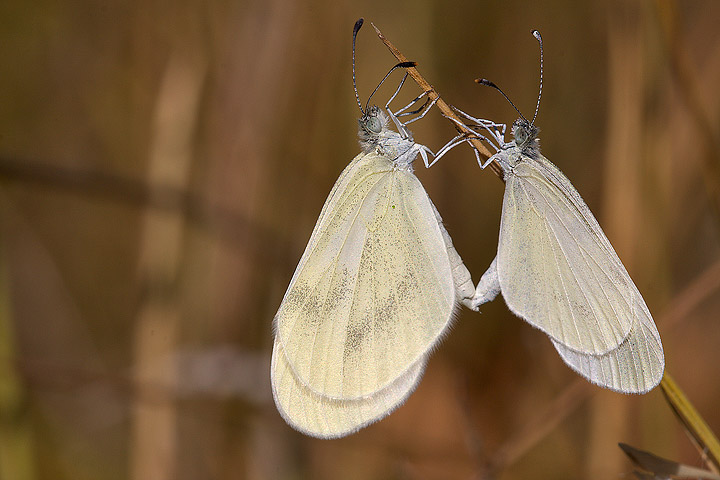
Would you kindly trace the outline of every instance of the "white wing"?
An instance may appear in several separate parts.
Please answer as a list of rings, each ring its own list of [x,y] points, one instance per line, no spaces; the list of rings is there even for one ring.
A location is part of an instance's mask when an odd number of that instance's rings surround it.
[[[653,321],[647,316],[639,316],[639,321],[635,322],[629,335],[619,347],[603,355],[595,355],[583,354],[573,351],[553,340],[554,345],[563,360],[574,370],[599,386],[624,393],[646,393],[658,385],[662,378],[665,364],[663,350],[658,332]]]
[[[453,267],[434,208],[418,179],[410,171],[394,168],[390,158],[371,153],[359,155],[343,172],[326,203],[275,319],[276,334],[296,379],[310,390],[324,397],[347,400],[369,396],[390,386],[421,360],[437,341],[448,325],[456,302]]]
[[[664,367],[664,356],[659,334],[649,315],[638,315],[629,335],[616,349],[602,355],[594,355],[578,353],[550,338],[563,360],[574,370],[599,386],[624,393],[645,393],[656,387],[662,378]],[[477,287],[474,303],[476,307],[495,298],[500,291],[497,270],[497,257],[482,277]]]
[[[321,396],[309,389],[296,378],[288,362],[280,343],[276,340],[273,350],[271,373],[274,399],[279,411],[286,422],[302,433],[321,438],[338,438],[352,433],[386,416],[403,403],[416,387],[423,373],[426,357],[421,359],[387,387],[368,397],[350,400],[339,400]]]
[[[616,349],[627,337],[634,323],[652,324],[652,319],[642,297],[592,214],[568,179],[544,157],[540,156],[537,161],[526,156],[507,173],[497,263],[499,281],[504,298],[512,311],[546,333],[555,341],[578,353],[600,355]]]
[[[450,236],[443,224],[439,213],[431,201],[431,204],[441,231],[446,248],[448,257],[452,271],[457,301],[462,303],[471,309],[477,310],[474,306],[473,302],[475,293],[475,288],[469,271],[454,247]]]

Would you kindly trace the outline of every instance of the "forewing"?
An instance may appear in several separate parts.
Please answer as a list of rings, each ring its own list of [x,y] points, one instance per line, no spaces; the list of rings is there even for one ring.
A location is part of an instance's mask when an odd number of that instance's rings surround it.
[[[543,156],[536,160],[525,157],[506,177],[506,188],[503,205],[497,266],[502,293],[511,311],[546,333],[554,340],[576,352],[599,355],[617,348],[628,335],[637,316],[646,316],[652,322],[643,299],[596,220],[568,179]]]
[[[432,347],[448,324],[454,307],[455,295],[452,272],[445,243],[431,203],[420,182],[411,172],[393,169],[388,157],[367,154],[347,176],[343,188],[336,188],[331,205],[324,207],[323,228],[316,228],[276,316],[276,333],[296,378],[310,390],[322,396],[337,399],[350,399],[369,396],[385,388],[407,372]]]
[[[659,334],[653,321],[648,315],[639,315],[629,335],[619,347],[603,355],[592,355],[575,352],[553,340],[554,345],[563,360],[574,370],[599,386],[624,393],[646,393],[658,385],[662,378],[665,364],[663,350]]]
[[[341,173],[332,188],[324,204],[304,252],[293,275],[288,289],[285,294],[284,301],[290,293],[298,275],[301,272],[311,253],[317,249],[339,248],[338,244],[317,246],[322,237],[325,241],[332,240],[321,236],[321,232],[326,231],[328,227],[328,222],[338,221],[337,215],[328,212],[336,213],[339,204],[347,200],[347,196],[362,194],[355,191],[354,187],[359,178],[367,177],[381,170],[387,170],[391,168],[390,160],[383,162],[377,157],[360,152]]]
[[[278,409],[285,420],[294,428],[306,434],[321,438],[336,438],[348,435],[386,416],[403,403],[414,390],[422,376],[426,358],[423,357],[387,387],[368,397],[351,400],[338,400],[319,395],[308,388],[298,380],[290,366],[280,343],[276,339],[273,350],[271,372],[273,396]]]

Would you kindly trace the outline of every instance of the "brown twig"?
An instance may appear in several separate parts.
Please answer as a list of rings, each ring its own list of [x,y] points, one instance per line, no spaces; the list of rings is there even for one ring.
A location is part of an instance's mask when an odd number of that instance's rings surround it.
[[[454,127],[461,133],[468,135],[468,139],[477,150],[479,154],[489,159],[492,154],[478,138],[472,136],[477,134],[471,129],[465,125],[450,107],[439,95],[432,86],[424,78],[419,72],[417,67],[408,67],[407,70],[410,75],[428,96],[431,101],[437,99],[436,105],[443,114],[450,119]],[[381,41],[382,41],[399,62],[407,62],[408,60],[382,33],[373,23],[371,23]],[[494,173],[501,179],[503,179],[502,167],[494,160],[490,165]]]

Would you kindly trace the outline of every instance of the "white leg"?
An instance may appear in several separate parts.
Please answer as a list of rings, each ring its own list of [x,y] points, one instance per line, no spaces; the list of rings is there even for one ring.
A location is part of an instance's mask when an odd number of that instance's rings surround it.
[[[391,110],[390,105],[399,93],[406,79],[409,74],[406,72],[399,84],[396,90],[385,105],[386,110],[401,134],[406,138],[411,138],[411,134],[406,126],[424,117],[431,109],[439,99],[439,96],[431,101],[427,101],[420,107],[416,110],[411,112],[406,111],[415,105],[422,99],[428,96],[428,92],[424,92],[419,95],[409,103],[395,112]],[[415,113],[421,113],[416,117],[411,119],[406,122],[400,121],[400,117],[417,114]]]
[[[411,136],[409,131],[402,122],[401,123],[393,111],[389,108],[389,104],[395,99],[402,87],[408,75],[407,71],[406,71],[396,90],[385,105],[385,109],[388,113],[393,122],[401,135],[405,138],[410,138]]]
[[[388,105],[392,102],[397,95],[401,89],[408,75],[409,75],[407,71],[406,71],[396,90],[392,96],[390,98],[386,104],[386,110],[388,109]]]
[[[477,126],[485,128],[489,130],[499,131],[503,135],[505,134],[507,125],[505,124],[497,123],[490,120],[476,118],[468,114],[457,107],[451,106],[452,109],[459,114],[469,120],[475,122]]]
[[[470,137],[462,135],[459,135],[464,137],[462,141],[466,141],[472,149],[475,155],[477,162],[481,169],[485,169],[495,158],[495,154],[489,158],[484,162],[481,160],[479,152],[477,149],[469,140],[473,138],[486,141],[490,146],[496,150],[496,154],[501,150],[486,137],[481,134],[476,132],[474,136]],[[442,115],[454,122],[460,126],[466,128],[470,128],[458,120],[446,115]]]
[[[423,162],[427,168],[433,164],[434,164],[437,159],[431,150],[423,145],[419,145],[424,148],[419,148],[419,154],[423,160]],[[434,157],[432,162],[429,162],[429,159],[428,154],[432,155]]]
[[[424,109],[429,100],[426,100],[425,104],[424,104],[416,110],[412,112],[405,112],[414,105],[424,97],[428,95],[425,91],[419,95],[413,100],[405,106],[398,110],[399,111],[394,112],[397,117],[405,116],[414,114],[418,113]],[[389,101],[386,105],[386,109],[389,109]]]
[[[406,139],[413,139],[407,125],[424,117],[436,103],[439,97],[427,102],[415,111],[406,112],[429,93],[424,91],[408,104],[394,112],[390,107],[391,102],[395,99],[409,74],[406,72],[395,91],[386,104],[385,108],[400,134]],[[488,138],[476,131],[482,128],[490,133],[491,137],[502,147],[506,145],[504,141],[504,135],[506,128],[506,124],[499,124],[488,120],[478,119],[452,106],[456,112],[474,123],[473,128],[468,127],[456,119],[445,116],[460,125],[476,132],[475,138],[484,140],[495,148],[496,152],[500,150]],[[457,145],[467,142],[472,148],[479,166],[483,169],[493,161],[495,156],[490,157],[487,161],[483,162],[478,151],[470,142],[467,134],[460,134],[443,146],[436,154],[426,146],[417,144],[419,152],[427,169],[433,166],[440,158]],[[419,115],[405,122],[401,121],[399,117],[420,113]],[[431,162],[429,156],[433,157]]]
[[[481,159],[478,151],[472,143],[468,142],[470,145],[476,158],[476,160],[481,169],[484,169],[487,165],[483,163]]]
[[[478,162],[478,163],[481,169],[484,169],[495,160],[498,154],[496,154],[488,158],[483,164],[479,157],[479,156],[476,151],[476,155]]]
[[[465,118],[476,123],[470,128],[474,130],[481,129],[486,130],[498,144],[499,149],[503,149],[508,147],[508,143],[503,139],[507,128],[506,124],[497,123],[489,120],[479,119],[468,114],[453,106],[452,109]]]
[[[423,155],[423,159],[425,163],[426,168],[430,168],[432,166],[443,156],[456,146],[461,144],[467,142],[467,138],[465,134],[460,134],[455,137],[442,147],[436,154],[431,151],[428,147],[422,146],[421,155],[423,151],[428,153],[433,156],[433,160],[428,163],[428,157],[425,155]]]
[[[405,109],[406,110],[416,103],[422,98],[428,94],[425,92],[401,109],[395,112],[396,117],[404,116],[409,115],[413,115],[417,113],[422,112],[417,116],[404,123],[405,126],[420,119],[424,117],[427,113],[435,104],[438,101],[439,97],[437,97],[431,101],[427,102],[418,109],[412,112],[405,113]]]
[[[396,112],[394,112],[388,107],[399,91],[399,88],[386,104],[385,108],[391,118],[401,134],[405,138],[411,138],[412,136],[407,127],[410,123],[414,122],[424,117],[427,113],[435,104],[439,98],[438,97],[428,103],[423,104],[420,108],[413,112],[405,112],[428,94],[424,92],[408,104],[400,109]],[[406,122],[401,121],[399,117],[408,115],[412,115],[419,112],[422,112],[416,117],[411,119]],[[404,76],[401,86],[405,79]]]

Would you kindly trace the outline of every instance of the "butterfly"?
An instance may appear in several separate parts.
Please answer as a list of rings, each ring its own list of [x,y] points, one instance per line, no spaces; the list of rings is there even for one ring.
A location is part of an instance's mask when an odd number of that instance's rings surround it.
[[[457,109],[473,126],[480,136],[495,146],[497,152],[484,163],[477,159],[483,168],[495,160],[502,167],[505,185],[497,255],[478,283],[472,307],[477,308],[501,293],[511,311],[548,335],[563,360],[575,371],[597,385],[623,393],[645,393],[657,386],[663,376],[665,361],[660,337],[647,305],[591,211],[566,176],[541,153],[538,139],[539,129],[534,123],[538,107],[531,122],[521,115],[512,126],[513,140],[506,143],[504,139],[505,125],[473,117]],[[476,82],[495,88],[508,98],[494,83],[484,79]],[[542,41],[539,32],[534,30],[541,47],[541,90],[542,86]]]
[[[431,149],[415,142],[406,124],[397,117],[411,105],[393,113],[388,106],[402,86],[405,78],[386,106],[387,114],[376,106],[363,108],[360,103],[359,137],[362,150],[341,173],[327,199],[274,320],[275,335],[271,366],[271,381],[276,406],[287,423],[304,434],[322,438],[335,438],[347,435],[384,417],[404,402],[420,381],[430,352],[447,330],[459,302],[469,305],[476,290],[469,273],[457,252],[437,210],[413,171],[412,162],[420,155],[428,167]],[[437,154],[435,160],[463,139],[457,136]],[[353,32],[353,61],[355,37],[362,23],[360,19]],[[389,129],[389,118],[397,125],[399,132]],[[415,64],[403,63],[395,67],[407,67]]]

